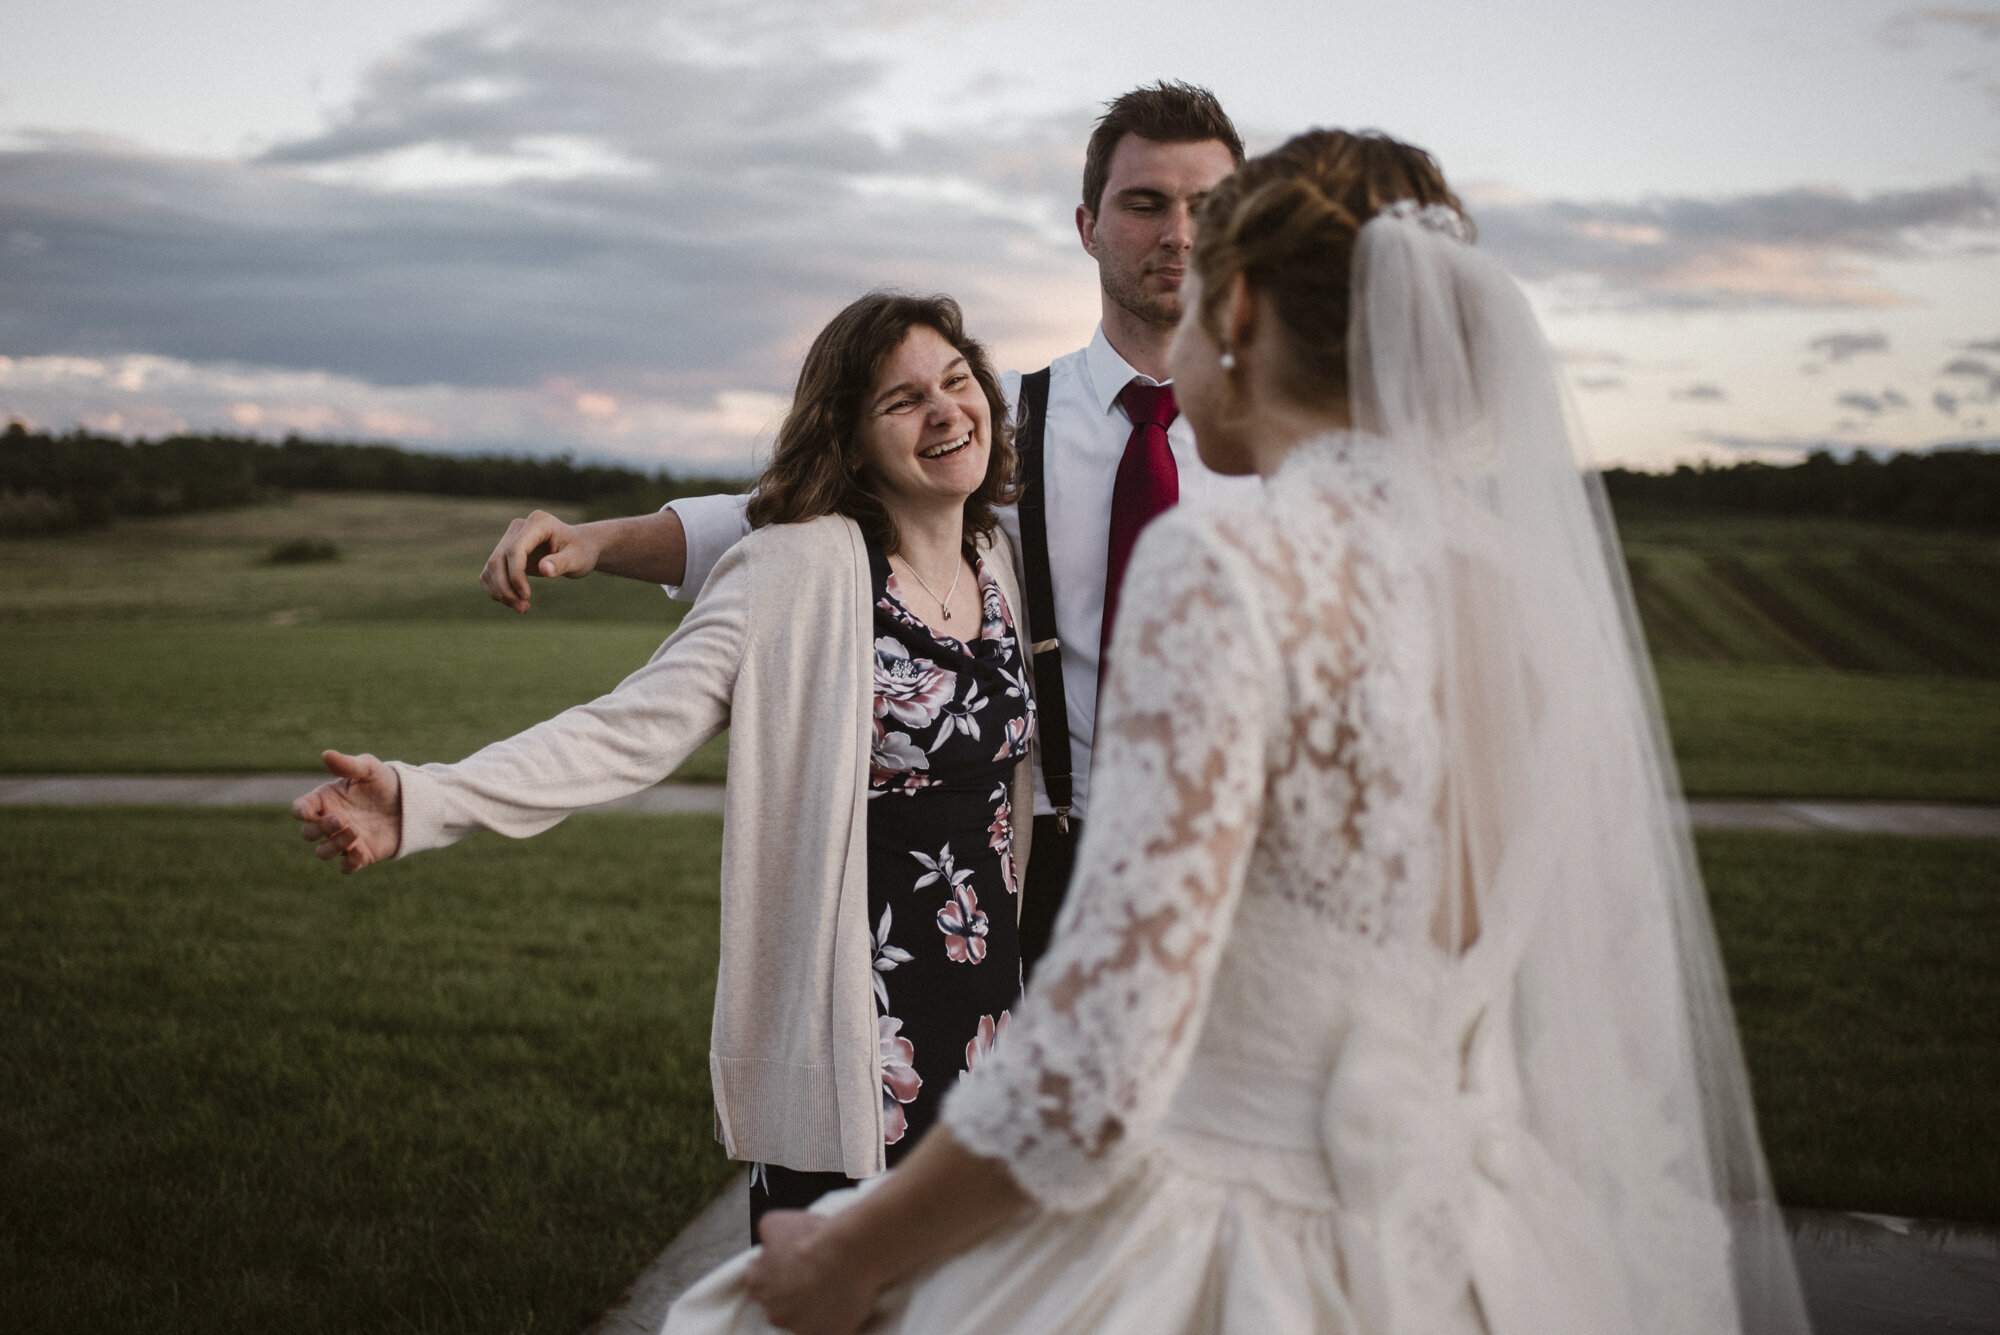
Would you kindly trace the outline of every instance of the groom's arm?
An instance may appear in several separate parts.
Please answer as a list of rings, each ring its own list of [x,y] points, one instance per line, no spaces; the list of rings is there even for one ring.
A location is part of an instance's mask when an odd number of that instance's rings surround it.
[[[724,553],[747,533],[746,496],[721,495],[679,499],[658,512],[572,526],[540,509],[513,521],[483,568],[480,579],[489,596],[521,613],[530,610],[530,576],[579,578],[596,571],[663,585],[670,596],[693,600]]]

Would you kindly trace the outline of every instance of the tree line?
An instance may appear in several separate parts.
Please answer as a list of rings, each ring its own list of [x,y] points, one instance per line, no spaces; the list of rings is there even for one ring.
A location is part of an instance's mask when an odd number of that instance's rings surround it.
[[[642,512],[676,497],[745,489],[743,478],[683,476],[559,458],[421,453],[386,444],[354,444],[289,437],[280,442],[213,434],[131,441],[79,431],[56,435],[30,430],[17,421],[0,433],[0,534],[54,533],[96,526],[119,517],[161,515],[238,506],[299,491],[370,491],[563,502],[582,505],[591,517]],[[1741,464],[1684,466],[1664,474],[1612,468],[1602,475],[1609,498],[1620,516],[1737,513],[1842,517],[1955,528],[2000,529],[2000,453],[1966,447],[1877,458],[1862,452],[1842,461],[1822,450],[1796,465]]]
[[[1945,528],[2000,529],[2000,452],[1964,447],[1894,455],[1884,460],[1859,450],[1843,461],[1826,451],[1816,451],[1801,463],[1785,466],[1748,462],[1725,466],[1681,466],[1665,474],[1612,468],[1602,475],[1611,504],[1621,517],[1732,513],[1841,517]]]
[[[16,420],[0,433],[0,534],[53,533],[97,526],[119,517],[155,516],[239,506],[300,491],[368,491],[564,502],[583,505],[593,517],[640,512],[680,496],[742,490],[747,484],[742,478],[681,476],[559,458],[421,453],[386,444],[343,443],[290,437],[278,442],[214,434],[131,441],[79,431],[58,435],[30,430]]]

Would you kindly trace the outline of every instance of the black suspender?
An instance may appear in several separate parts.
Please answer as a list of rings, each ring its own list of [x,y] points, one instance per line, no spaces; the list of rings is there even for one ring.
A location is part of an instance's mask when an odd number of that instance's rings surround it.
[[[1018,424],[1014,442],[1020,459],[1022,489],[1018,504],[1028,621],[1045,636],[1031,645],[1042,773],[1047,794],[1062,829],[1067,833],[1073,796],[1071,747],[1048,551],[1045,497],[1044,436],[1051,372],[1046,368],[1022,377],[1017,413]]]

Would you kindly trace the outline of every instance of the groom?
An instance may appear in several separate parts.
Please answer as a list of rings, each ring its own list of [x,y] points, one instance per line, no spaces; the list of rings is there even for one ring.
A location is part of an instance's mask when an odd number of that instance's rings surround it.
[[[1163,82],[1126,93],[1109,103],[1089,140],[1076,222],[1082,245],[1098,264],[1102,320],[1090,343],[1037,373],[1006,373],[1001,384],[1019,426],[1024,498],[999,516],[1020,558],[1033,645],[1040,733],[1032,849],[1021,910],[1020,941],[1024,970],[1031,971],[1045,948],[1067,885],[1087,804],[1099,674],[1126,560],[1144,522],[1181,499],[1196,500],[1258,483],[1211,473],[1198,459],[1192,430],[1178,415],[1164,369],[1193,239],[1193,211],[1205,194],[1243,162],[1241,139],[1212,93],[1180,82]],[[658,513],[569,527],[541,510],[513,522],[481,573],[488,595],[525,613],[531,601],[526,574],[580,576],[595,570],[663,584],[673,596],[693,599],[724,551],[747,532],[743,497],[717,496],[676,500]]]

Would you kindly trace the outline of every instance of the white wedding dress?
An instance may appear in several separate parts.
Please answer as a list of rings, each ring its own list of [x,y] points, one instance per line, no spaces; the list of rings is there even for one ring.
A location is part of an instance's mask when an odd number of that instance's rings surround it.
[[[1523,586],[1491,492],[1470,508],[1441,502],[1437,469],[1405,434],[1342,433],[1302,444],[1256,499],[1165,515],[1146,531],[1130,569],[1107,680],[1088,833],[1055,942],[1004,1036],[948,1100],[942,1116],[969,1150],[1004,1161],[1037,1206],[972,1248],[887,1293],[872,1330],[948,1335],[1075,1332],[1385,1335],[1701,1335],[1739,1330],[1744,1310],[1791,1312],[1788,1262],[1740,1255],[1774,1219],[1757,1160],[1747,1190],[1728,1179],[1705,1062],[1735,1074],[1733,1037],[1701,1031],[1690,998],[1712,1003],[1712,978],[1689,982],[1684,956],[1714,957],[1674,916],[1672,849],[1661,852],[1645,710],[1626,698],[1573,709],[1572,691],[1602,696],[1630,650],[1588,626],[1566,639],[1546,622],[1550,590]],[[699,1282],[669,1316],[667,1335],[769,1330],[741,1285],[748,1252]],[[1777,1266],[1776,1307],[1755,1293],[1757,1265]],[[1399,246],[1459,245],[1395,223]]]

